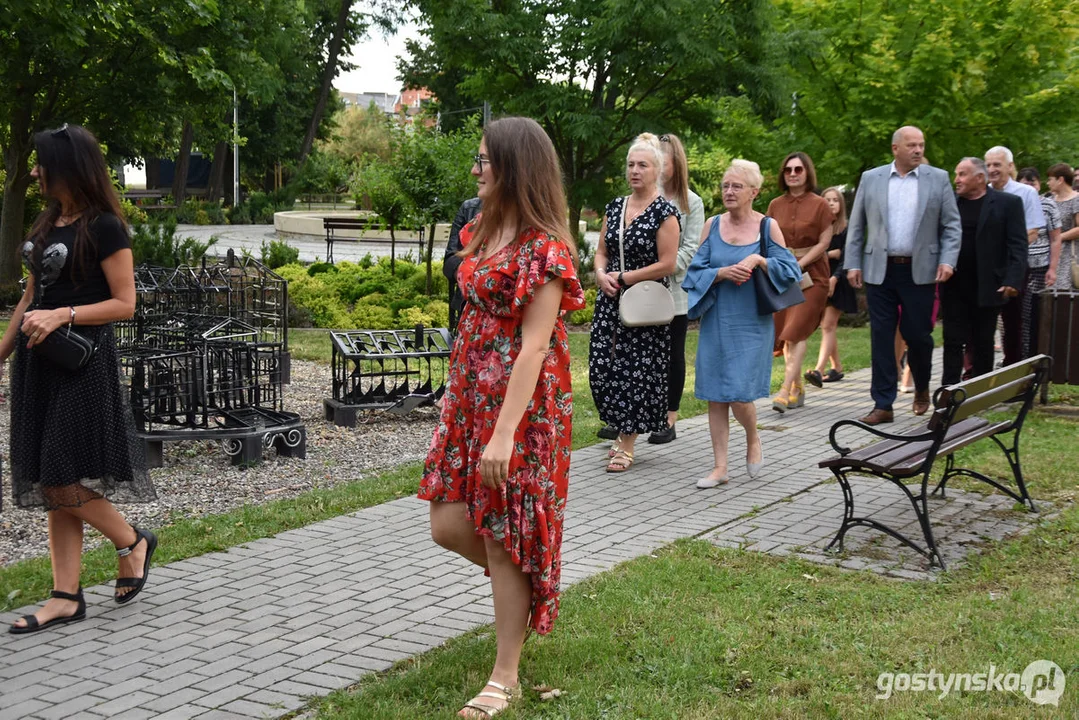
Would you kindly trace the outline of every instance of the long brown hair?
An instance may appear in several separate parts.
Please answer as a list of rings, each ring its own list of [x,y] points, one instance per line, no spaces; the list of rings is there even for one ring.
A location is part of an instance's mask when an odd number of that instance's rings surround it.
[[[684,147],[679,138],[673,134],[660,135],[660,141],[667,151],[668,160],[672,163],[672,174],[670,179],[665,185],[664,190],[667,195],[675,200],[679,210],[684,213],[689,211],[689,200],[688,196],[689,188],[688,162]]]
[[[802,162],[806,170],[806,183],[805,187],[807,192],[815,192],[817,187],[817,177],[815,171],[815,167],[811,159],[806,153],[799,151],[795,151],[787,155],[781,163],[778,178],[778,183],[780,187],[784,192],[788,192],[789,188],[785,179],[784,170],[791,159],[797,158]]]
[[[63,213],[58,191],[68,194],[75,209],[82,213],[74,223],[76,237],[73,246],[72,278],[84,274],[87,263],[97,254],[96,242],[90,231],[90,224],[102,214],[111,213],[123,223],[124,219],[99,143],[93,134],[83,127],[66,124],[60,128],[38,132],[34,136],[38,167],[49,203],[35,220],[27,237],[33,243],[35,261],[40,262],[46,239]]]
[[[553,143],[538,123],[526,117],[505,117],[488,124],[483,133],[494,182],[483,202],[475,232],[469,243],[461,250],[461,256],[475,254],[487,238],[498,234],[507,216],[516,216],[518,240],[524,228],[532,228],[564,241],[577,263],[576,244],[569,228],[567,206],[560,165]]]
[[[838,233],[843,231],[847,226],[848,222],[845,196],[839,188],[834,186],[826,189],[821,195],[823,199],[827,200],[826,195],[831,192],[838,196],[840,212],[833,221],[832,225],[833,233]]]

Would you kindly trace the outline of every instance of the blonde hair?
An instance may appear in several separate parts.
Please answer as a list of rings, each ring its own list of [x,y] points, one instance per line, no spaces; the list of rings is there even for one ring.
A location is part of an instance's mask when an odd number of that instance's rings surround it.
[[[472,240],[459,252],[463,257],[476,253],[487,237],[496,235],[507,216],[516,216],[518,242],[523,229],[532,228],[563,241],[577,263],[576,243],[568,225],[568,214],[560,164],[553,144],[540,125],[528,117],[507,117],[488,123],[483,134],[494,180],[489,197],[485,199]]]
[[[665,154],[661,148],[659,139],[655,134],[645,132],[638,135],[634,140],[627,152],[627,165],[630,154],[640,151],[651,153],[654,158],[657,172],[656,181],[657,188],[662,192],[663,187],[662,178],[663,170],[665,163]]]
[[[828,193],[833,193],[837,196],[839,204],[839,212],[833,221],[832,225],[833,233],[841,232],[846,228],[848,223],[845,197],[838,187],[832,186],[823,191],[821,197],[825,199]]]
[[[683,145],[678,137],[673,134],[666,134],[659,137],[661,145],[665,150],[665,159],[673,164],[673,171],[669,182],[664,189],[666,193],[675,200],[679,210],[685,213],[689,211],[689,180],[687,156]]]
[[[724,174],[734,174],[740,176],[751,188],[760,189],[763,184],[763,176],[760,170],[758,163],[743,159],[737,158],[732,160]]]

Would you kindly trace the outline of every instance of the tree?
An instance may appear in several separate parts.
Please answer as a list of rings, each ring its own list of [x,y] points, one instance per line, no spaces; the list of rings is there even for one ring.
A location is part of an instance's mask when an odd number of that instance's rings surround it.
[[[409,201],[418,222],[429,227],[427,239],[426,267],[427,275],[426,291],[429,295],[432,290],[432,267],[435,223],[452,220],[462,203],[476,194],[476,182],[470,173],[480,140],[480,131],[474,119],[458,131],[446,134],[420,126],[399,129],[393,140],[393,166],[398,185]]]
[[[830,183],[853,183],[863,170],[888,161],[891,132],[905,124],[919,125],[927,136],[927,156],[934,165],[950,170],[963,155],[981,156],[991,145],[1009,145],[1017,154],[1016,164],[1045,164],[1079,156],[1079,138],[1073,113],[1079,99],[1079,4],[1072,0],[1033,0],[1021,3],[974,0],[947,3],[885,0],[780,0],[784,26],[790,32],[792,112],[775,124],[792,149],[805,149]]]
[[[351,65],[342,61],[342,57],[347,56],[353,44],[364,35],[373,24],[389,32],[400,10],[399,5],[381,0],[371,0],[367,12],[353,12],[354,0],[320,0],[313,3],[315,16],[318,20],[313,37],[325,38],[324,53],[320,52],[319,57],[325,56],[321,72],[321,80],[316,102],[312,111],[298,156],[298,161],[301,166],[311,151],[323,121],[331,94],[333,80],[342,69],[351,69]]]
[[[408,85],[428,87],[444,104],[451,97],[464,108],[488,100],[496,113],[534,116],[552,139],[562,164],[571,208],[571,227],[576,228],[582,204],[602,207],[613,193],[607,179],[621,175],[622,151],[634,136],[643,131],[707,130],[715,127],[714,99],[730,96],[746,96],[756,109],[770,114],[774,108],[771,41],[765,0],[726,0],[704,3],[694,0],[661,0],[649,4],[631,0],[561,0],[481,3],[468,0],[413,0],[426,24],[423,41],[408,43],[411,59],[400,64]]]
[[[368,207],[376,213],[389,230],[391,238],[391,274],[395,274],[395,229],[402,226],[411,219],[413,210],[408,198],[401,189],[392,166],[377,159],[372,159],[363,164],[352,186],[358,206],[363,206],[365,199]]]
[[[336,155],[353,162],[367,156],[373,156],[385,161],[390,159],[391,153],[392,128],[390,118],[373,103],[367,108],[354,107],[343,108],[333,116],[332,120],[335,127],[330,138],[321,144],[321,148],[329,154]]]

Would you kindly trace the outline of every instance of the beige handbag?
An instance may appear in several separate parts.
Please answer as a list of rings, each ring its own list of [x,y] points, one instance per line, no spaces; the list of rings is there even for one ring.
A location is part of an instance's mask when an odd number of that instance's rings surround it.
[[[673,320],[675,313],[674,301],[667,287],[658,281],[646,280],[637,283],[621,291],[619,306],[619,319],[625,327],[655,326],[668,324]],[[625,273],[624,242],[625,219],[629,196],[624,199],[619,225],[619,242],[620,266]]]
[[[1076,246],[1073,242],[1072,253],[1073,251],[1071,267],[1070,266],[1072,285],[1074,289],[1079,289],[1079,258],[1076,254]]]

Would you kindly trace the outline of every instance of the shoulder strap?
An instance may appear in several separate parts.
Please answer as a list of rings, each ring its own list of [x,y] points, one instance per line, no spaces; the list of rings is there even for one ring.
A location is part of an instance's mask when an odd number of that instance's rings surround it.
[[[768,241],[770,240],[770,219],[767,215],[762,218],[760,230],[760,255],[766,258],[768,257],[767,248]]]
[[[618,232],[620,261],[620,271],[625,273],[626,269],[624,258],[624,233],[626,212],[629,196],[623,197],[623,204],[621,209]]]

